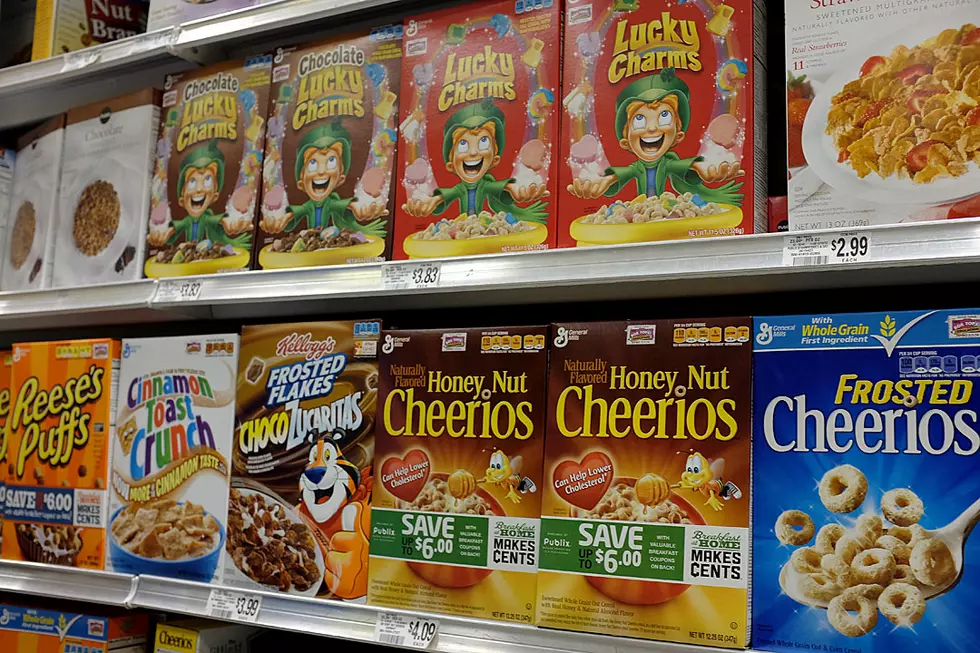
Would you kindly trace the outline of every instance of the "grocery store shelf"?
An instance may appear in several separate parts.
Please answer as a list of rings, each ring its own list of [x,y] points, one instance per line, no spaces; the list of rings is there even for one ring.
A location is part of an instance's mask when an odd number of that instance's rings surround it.
[[[227,319],[284,317],[307,314],[327,315],[353,312],[607,300],[726,295],[806,290],[980,281],[980,220],[964,220],[858,229],[870,239],[869,260],[850,264],[789,266],[783,264],[783,250],[791,235],[780,234],[561,250],[435,260],[441,268],[439,283],[434,287],[396,291],[385,286],[385,268],[411,268],[413,261],[362,265],[247,272],[197,277],[201,289],[189,300],[156,299],[156,282],[151,280],[78,289],[0,294],[0,331],[65,326],[65,316],[71,316],[71,324],[114,324],[185,319],[189,317]]]
[[[6,591],[53,598],[69,598],[107,605],[126,605],[131,595],[135,592],[136,578],[129,575],[80,569],[50,566],[31,562],[17,562],[2,560],[0,564],[0,591]]]

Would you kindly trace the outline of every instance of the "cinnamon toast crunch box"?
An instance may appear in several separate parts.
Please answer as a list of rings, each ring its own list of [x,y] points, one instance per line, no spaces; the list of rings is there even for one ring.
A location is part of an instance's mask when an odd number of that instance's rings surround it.
[[[751,321],[747,318],[553,324],[541,525],[541,551],[538,584],[538,625],[564,629],[735,648],[747,646],[749,543]]]
[[[763,101],[756,102],[765,74],[760,70],[752,31],[761,14],[750,0],[664,3],[653,0],[591,0],[568,5],[565,18],[560,185],[561,216],[557,243],[562,247],[615,244],[765,232],[764,135],[758,132]]]
[[[107,503],[106,483],[111,433],[114,428],[120,353],[119,341],[107,339],[26,343],[14,345],[11,385],[11,407],[8,422],[7,484],[2,558],[103,570]]]
[[[370,570],[369,604],[533,624],[537,571],[547,352],[545,326],[522,327],[387,331],[383,337],[375,460],[379,477],[373,500]]]
[[[561,20],[560,2],[548,0],[533,2],[509,1],[468,4],[410,18],[405,22],[397,196],[395,215],[394,259],[438,257],[554,248],[556,223],[558,111],[553,110],[555,94],[559,92]]]

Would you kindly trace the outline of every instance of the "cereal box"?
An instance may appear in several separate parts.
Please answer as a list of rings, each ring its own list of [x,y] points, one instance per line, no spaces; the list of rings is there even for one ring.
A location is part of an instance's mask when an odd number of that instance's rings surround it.
[[[20,138],[17,143],[18,152],[8,213],[0,290],[33,290],[49,286],[51,281],[57,202],[63,149],[65,116],[61,115],[48,121]]]
[[[541,519],[542,545],[538,586],[538,624],[555,628],[743,649],[748,643],[749,496],[750,470],[750,322],[748,318],[554,324],[548,389],[549,401]]]
[[[36,5],[31,61],[35,61],[88,47],[129,37],[145,32],[147,23],[148,0],[39,0]]]
[[[561,14],[558,1],[468,3],[406,20],[401,99],[401,120],[394,247],[395,259],[451,256],[554,248],[557,186],[556,160],[552,150],[558,134],[558,112],[552,109],[560,81]]]
[[[232,487],[230,494],[225,584],[252,589],[277,590],[300,596],[363,601],[367,590],[368,541],[370,530],[370,502],[373,483],[375,412],[378,395],[377,348],[381,324],[377,319],[360,321],[318,322],[244,327],[239,365]]]
[[[2,252],[4,246],[6,234],[8,226],[7,222],[9,218],[8,214],[16,156],[16,150],[12,148],[0,147],[0,252]],[[2,254],[0,254],[0,259],[3,259]]]
[[[394,208],[394,188],[391,182],[394,166],[401,68],[401,24],[300,47],[278,49],[275,54],[261,214],[256,247],[259,267],[268,269],[377,261],[390,257],[391,213]]]
[[[257,632],[256,628],[245,625],[224,623],[203,619],[179,619],[157,624],[152,653],[245,653],[252,649],[248,645],[250,635]]]
[[[266,116],[272,58],[270,54],[233,61],[200,70],[167,76],[164,83],[162,114],[151,192],[145,273],[147,277],[165,277],[239,270],[249,266],[262,168]]]
[[[787,0],[786,5],[786,33],[788,160],[791,173],[788,190],[790,230],[799,230],[980,217],[980,0],[862,3],[845,9],[831,1]]]
[[[40,609],[7,604],[1,604],[0,609],[0,650],[11,653],[141,653],[145,650],[149,626],[148,616],[144,613],[70,604],[71,612],[58,609]]]
[[[119,372],[119,341],[105,339],[14,344],[11,383],[11,405],[8,419],[7,486],[3,533],[2,558],[93,569],[103,569],[107,497],[106,486],[110,436],[113,431]]]
[[[375,460],[381,477],[373,501],[369,595],[369,604],[533,624],[537,578],[541,472],[544,437],[547,326],[453,330],[389,331],[384,337]]]
[[[2,541],[2,521],[6,498],[7,456],[8,448],[8,420],[10,415],[11,403],[10,389],[12,366],[12,352],[9,350],[0,352],[0,541]]]
[[[111,482],[106,569],[123,573],[160,575],[203,582],[220,582],[222,577],[231,461],[239,338],[237,334],[123,340],[120,376],[121,394],[116,418],[117,428],[112,439]]]
[[[980,437],[977,422],[980,400],[972,394],[980,378],[980,309],[767,317],[755,318],[754,393],[754,494],[765,499],[754,503],[753,648],[772,651],[837,650],[858,653],[909,653],[975,650],[975,599],[980,593],[980,581],[975,568],[980,559],[980,540],[968,536],[980,518]]]
[[[765,74],[754,65],[761,54],[753,40],[753,30],[761,15],[750,0],[664,3],[651,0],[596,0],[569,6],[566,10],[560,184],[562,214],[558,237],[561,247],[625,243],[765,232],[765,172],[761,90]]]
[[[53,287],[61,287],[129,280],[142,278],[143,259],[150,186],[159,120],[159,91],[146,89],[139,92],[73,109],[67,115],[53,266]]]

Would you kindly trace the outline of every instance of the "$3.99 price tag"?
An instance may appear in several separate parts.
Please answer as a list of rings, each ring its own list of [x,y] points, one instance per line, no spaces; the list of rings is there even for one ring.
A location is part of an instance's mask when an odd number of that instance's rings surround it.
[[[206,609],[207,616],[219,619],[233,620],[249,623],[256,623],[261,607],[262,597],[259,595],[214,588],[210,592]]]
[[[439,287],[441,272],[441,263],[435,262],[425,263],[401,263],[387,264],[382,267],[382,285],[384,289],[389,290],[429,288]]]
[[[375,639],[378,643],[421,649],[428,648],[438,634],[439,620],[384,612],[379,612],[376,624]]]

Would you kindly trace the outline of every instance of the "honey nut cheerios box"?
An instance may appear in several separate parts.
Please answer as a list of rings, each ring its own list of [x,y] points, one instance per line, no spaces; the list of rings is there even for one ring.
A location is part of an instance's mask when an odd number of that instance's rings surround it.
[[[8,420],[10,415],[11,405],[10,389],[12,366],[12,354],[10,350],[0,351],[0,542],[2,542],[2,522],[6,497],[7,460],[8,446]]]
[[[901,2],[862,2],[845,5],[829,0],[786,0],[787,134],[789,170],[788,198],[790,231],[980,217],[980,0]]]
[[[561,216],[557,243],[562,247],[614,244],[766,232],[766,181],[764,102],[765,56],[762,22],[765,12],[761,2],[736,0],[665,3],[654,0],[585,0],[567,5],[565,17],[561,152],[559,166]]]
[[[229,504],[228,534],[224,584],[249,589],[276,590],[299,596],[364,602],[367,591],[376,412],[379,382],[377,358],[382,323],[374,318],[354,321],[313,322],[249,326],[243,329],[237,391],[237,410],[233,451],[233,473]]]
[[[980,377],[980,309],[755,317],[754,390],[754,494],[767,499],[754,502],[753,647],[769,651],[842,650],[864,653],[976,650],[972,639],[976,618],[972,599],[980,594],[976,565],[980,562],[980,541],[969,533],[980,517],[978,398],[973,395]]]
[[[395,259],[441,257],[545,249],[555,247],[558,196],[557,145],[559,112],[554,100],[560,92],[561,14],[559,0],[506,0],[494,2],[475,2],[408,18],[405,23],[398,166],[393,248]]]
[[[258,267],[266,269],[380,261],[389,258],[395,194],[393,178],[398,121],[397,95],[400,91],[402,25],[391,25],[299,47],[275,50],[261,212],[256,245]]]
[[[241,270],[250,266],[261,181],[272,55],[262,54],[191,71],[167,75],[164,84],[155,166],[151,186],[144,272],[147,277],[156,278]]]
[[[223,574],[239,348],[237,333],[163,338],[125,339],[122,344],[117,424],[112,440],[110,472],[111,486],[106,569],[122,573],[156,575],[203,582],[220,582]]]
[[[747,318],[553,324],[548,389],[548,428],[546,433],[537,624],[562,629],[743,649],[748,643],[751,321]]]
[[[119,341],[107,339],[81,340],[14,344],[10,412],[8,419],[7,485],[1,558],[103,570],[106,516],[108,506],[107,483],[110,442],[116,411],[120,350]]]
[[[0,650],[11,653],[143,653],[146,647],[149,625],[148,615],[142,612],[126,611],[116,608],[94,607],[68,603],[63,606],[59,603],[57,607],[38,608],[7,604],[0,604]]]
[[[537,578],[542,453],[544,441],[547,326],[386,331],[383,338],[375,458],[380,480],[373,494],[369,604],[533,624]]]

